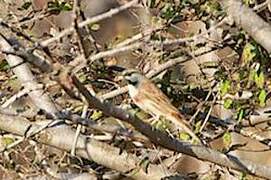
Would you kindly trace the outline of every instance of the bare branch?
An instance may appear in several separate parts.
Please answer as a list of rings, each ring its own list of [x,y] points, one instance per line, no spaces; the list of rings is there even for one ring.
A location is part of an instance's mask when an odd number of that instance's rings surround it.
[[[221,3],[224,8],[227,12],[234,20],[237,25],[241,27],[252,37],[260,44],[270,53],[271,51],[271,43],[268,37],[271,37],[271,25],[266,22],[251,9],[243,4],[240,0],[225,0],[221,1]]]
[[[154,128],[150,125],[142,121],[135,116],[111,104],[106,102],[102,102],[98,99],[90,94],[87,89],[83,86],[75,76],[71,76],[75,85],[84,96],[88,102],[91,107],[101,110],[104,114],[108,116],[112,116],[116,118],[124,121],[130,124],[137,130],[149,138],[152,142],[161,146],[168,149],[172,150],[176,152],[183,153],[197,158],[202,160],[206,160],[222,166],[235,169],[244,172],[267,178],[271,178],[271,167],[269,167],[258,164],[245,160],[239,158],[231,155],[226,155],[215,150],[206,147],[195,145],[188,144],[172,138],[165,133]]]
[[[29,68],[28,64],[24,63],[23,59],[17,56],[11,55],[7,55],[6,58],[10,66],[13,67],[13,71],[18,78],[22,85],[23,86],[27,89],[33,90],[29,92],[29,96],[30,96],[35,105],[41,109],[46,110],[46,112],[52,114],[52,115],[57,114],[58,111],[55,105],[50,98],[47,93],[40,89],[40,84],[38,84],[35,80],[35,78]],[[14,51],[11,45],[6,41],[5,37],[1,34],[0,37],[0,46],[2,51]]]
[[[125,176],[130,176],[136,179],[155,179],[159,180],[164,177],[169,176],[164,171],[162,167],[155,165],[150,165],[147,173],[143,171],[144,170],[137,166],[141,160],[137,156],[128,153],[124,151],[120,154],[121,150],[117,148],[111,146],[105,143],[100,142],[82,135],[80,135],[77,142],[76,149],[77,155],[87,159],[92,160],[96,162],[109,168],[114,169],[124,174],[128,172],[134,171],[137,173],[130,173]],[[67,151],[69,151],[72,149],[75,132],[69,127],[65,125],[59,125],[57,126],[48,128],[41,132],[37,138],[36,136],[36,141],[45,144]],[[31,126],[31,128],[36,129],[40,128],[37,124],[32,124],[28,121],[21,117],[17,117],[4,115],[0,115],[0,126],[1,130],[2,130],[22,136],[23,136],[26,129]]]
[[[89,18],[84,21],[80,23],[78,23],[78,27],[81,28],[87,25],[98,22],[104,19],[112,17],[112,16],[117,14],[131,7],[136,4],[137,4],[138,0],[133,0],[117,8],[109,10],[108,12],[102,14]],[[62,31],[57,35],[52,38],[46,40],[39,43],[42,47],[46,47],[47,46],[51,43],[58,40],[64,36],[65,36],[71,33],[75,30],[73,26]]]

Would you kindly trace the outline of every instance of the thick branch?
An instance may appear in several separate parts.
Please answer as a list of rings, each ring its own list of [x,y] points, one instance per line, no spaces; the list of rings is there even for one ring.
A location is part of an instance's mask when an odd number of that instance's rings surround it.
[[[215,150],[206,147],[188,144],[177,140],[172,138],[165,133],[155,129],[153,127],[137,118],[137,117],[121,109],[116,107],[109,103],[104,103],[95,97],[90,94],[87,90],[79,81],[75,76],[71,76],[75,85],[80,91],[88,101],[89,105],[102,111],[106,115],[111,116],[129,123],[137,130],[146,136],[154,143],[171,150],[189,155],[197,158],[202,160],[206,160],[217,164],[223,166],[234,169],[251,174],[267,178],[271,178],[271,167],[264,166],[259,164],[256,164],[247,160],[243,160],[231,155],[226,155]]]
[[[76,151],[77,155],[87,159],[92,160],[109,168],[114,169],[124,174],[133,170],[139,170],[134,173],[127,174],[127,176],[130,176],[136,179],[160,179],[167,176],[166,172],[164,170],[161,166],[154,165],[150,165],[149,173],[146,173],[136,165],[140,163],[140,159],[135,156],[124,151],[120,154],[121,150],[118,148],[113,147],[105,143],[100,142],[82,135],[80,135],[76,147]],[[63,124],[55,127],[51,127],[44,130],[36,137],[36,141],[48,145],[58,148],[69,152],[72,148],[75,132],[71,128]],[[21,117],[15,116],[0,115],[0,129],[11,133],[23,136],[26,130],[31,126],[31,129],[38,129],[40,128],[37,124],[32,124],[28,121]]]
[[[248,7],[242,4],[243,3],[239,0],[225,0],[221,1],[221,3],[224,8],[227,12],[234,20],[236,24],[242,28],[254,39],[260,44],[270,53],[271,51],[271,42],[269,38],[270,36],[271,38],[271,25],[266,22],[251,9]]]
[[[8,63],[13,69],[12,69],[14,73],[23,87],[30,91],[29,95],[36,106],[40,108],[41,109],[46,110],[46,112],[52,114],[52,115],[57,113],[58,111],[55,105],[50,98],[47,93],[46,93],[41,89],[42,84],[38,84],[27,63],[25,63],[23,59],[17,56],[11,54],[6,56],[6,59]],[[2,34],[0,34],[0,49],[3,51],[14,51],[13,47],[11,46]]]

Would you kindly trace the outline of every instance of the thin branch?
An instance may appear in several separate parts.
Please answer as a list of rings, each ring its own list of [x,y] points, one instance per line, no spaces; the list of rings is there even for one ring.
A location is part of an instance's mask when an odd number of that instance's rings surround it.
[[[191,37],[174,39],[169,39],[162,41],[149,41],[144,43],[144,41],[142,42],[136,42],[132,44],[130,44],[130,43],[140,39],[147,35],[149,35],[156,30],[162,29],[160,28],[159,28],[152,30],[147,30],[146,32],[137,34],[130,39],[124,41],[116,45],[115,48],[98,53],[90,57],[89,56],[90,62],[103,58],[108,57],[124,52],[140,48],[146,44],[154,46],[177,44],[192,41],[194,41],[203,36],[214,30],[218,27],[225,23],[225,18],[218,23],[214,26],[213,26],[206,31],[203,32],[197,35],[195,35]]]
[[[88,59],[90,60],[90,65],[93,61],[106,57],[108,57],[116,55],[120,53],[132,50],[140,48],[145,43],[140,42],[136,42],[136,43],[129,45],[120,47],[105,51],[101,52],[89,57]]]
[[[133,6],[138,3],[138,0],[133,0],[117,8],[112,9],[104,13],[87,19],[78,24],[78,27],[81,28],[87,25],[98,22],[107,18],[109,18]],[[46,40],[39,43],[41,45],[39,46],[45,47],[52,43],[53,42],[58,40],[64,36],[65,36],[71,33],[75,30],[73,26],[62,31],[57,35],[51,38]]]
[[[76,147],[78,140],[82,127],[82,126],[83,125],[79,124],[76,129],[76,131],[74,139],[73,146],[71,151],[71,155],[74,156],[75,156]],[[86,118],[87,114],[88,107],[86,104],[83,108],[81,116],[82,118]]]

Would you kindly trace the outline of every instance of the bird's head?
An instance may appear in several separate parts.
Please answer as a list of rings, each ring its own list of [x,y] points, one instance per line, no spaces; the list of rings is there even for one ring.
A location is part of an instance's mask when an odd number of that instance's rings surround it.
[[[144,79],[144,77],[139,71],[132,69],[128,70],[125,70],[122,74],[124,78],[128,83],[128,85],[132,85],[136,87],[138,86],[140,82]]]

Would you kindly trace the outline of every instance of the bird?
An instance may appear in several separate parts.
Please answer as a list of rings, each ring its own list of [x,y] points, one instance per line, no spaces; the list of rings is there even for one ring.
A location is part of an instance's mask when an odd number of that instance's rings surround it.
[[[122,74],[123,78],[127,81],[128,85],[128,93],[130,97],[133,101],[135,105],[136,105],[142,110],[149,114],[155,118],[163,117],[171,122],[177,126],[190,135],[193,139],[199,143],[201,143],[201,141],[190,128],[190,124],[186,121],[183,115],[179,112],[177,108],[172,105],[169,99],[153,82],[138,71],[134,69],[127,69],[129,70],[124,70]]]

